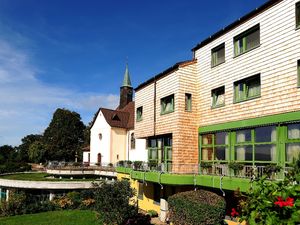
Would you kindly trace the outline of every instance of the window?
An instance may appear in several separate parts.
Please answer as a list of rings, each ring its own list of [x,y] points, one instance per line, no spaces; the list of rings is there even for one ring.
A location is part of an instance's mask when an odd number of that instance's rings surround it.
[[[299,28],[300,26],[300,2],[296,3],[296,28]]]
[[[213,67],[218,65],[224,62],[225,62],[225,45],[224,43],[216,47],[211,50],[211,66]]]
[[[300,60],[298,60],[297,65],[297,69],[298,83],[298,87],[300,87]]]
[[[131,136],[131,149],[135,149],[135,143],[136,145],[135,141],[136,142],[134,133],[132,133]]]
[[[219,133],[202,135],[201,142],[201,160],[204,161],[212,161],[216,160],[217,161],[221,161],[228,160],[229,158],[228,143],[229,138],[227,132],[221,132]]]
[[[261,82],[260,81],[260,74],[254,76],[235,82],[234,85],[234,102],[238,102],[251,99],[253,98],[260,97]]]
[[[142,120],[143,112],[143,107],[141,106],[137,108],[136,113],[136,120],[137,122]]]
[[[161,99],[161,114],[164,114],[169,113],[174,111],[174,94],[170,95]]]
[[[250,50],[260,45],[260,28],[259,24],[247,30],[234,38],[234,55],[237,56]]]
[[[192,111],[192,95],[188,93],[186,93],[185,96],[185,111]]]
[[[212,108],[220,107],[225,105],[225,86],[222,86],[222,87],[214,89],[214,91],[213,89],[211,93],[212,101]]]
[[[291,124],[287,125],[287,131],[286,156],[286,162],[292,162],[293,160],[298,158],[300,154],[300,124],[298,123],[294,124]]]

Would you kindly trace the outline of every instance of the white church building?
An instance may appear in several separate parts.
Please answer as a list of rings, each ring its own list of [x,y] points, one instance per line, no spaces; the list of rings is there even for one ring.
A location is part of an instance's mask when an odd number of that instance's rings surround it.
[[[143,161],[147,161],[146,139],[136,139],[134,133],[135,111],[135,104],[133,100],[133,89],[129,74],[128,66],[126,66],[123,83],[120,89],[120,99],[119,106],[114,111],[113,109],[99,108],[90,129],[90,148],[83,148],[83,163],[86,165],[107,165],[109,162],[114,164],[120,160]]]

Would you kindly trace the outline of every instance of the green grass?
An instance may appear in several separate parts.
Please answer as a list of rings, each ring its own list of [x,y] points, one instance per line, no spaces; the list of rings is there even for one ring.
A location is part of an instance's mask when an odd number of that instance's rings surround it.
[[[47,212],[35,214],[31,214],[15,216],[10,217],[0,218],[0,224],[3,225],[100,225],[97,223],[96,216],[95,212],[87,210],[65,210],[63,211],[57,211]]]
[[[65,178],[61,179],[55,178],[56,179],[47,178],[48,175],[48,177],[52,175],[50,175],[46,173],[20,173],[16,174],[6,175],[0,176],[0,179],[20,180],[33,181],[93,181],[96,179],[87,178],[89,179],[78,179],[74,178],[77,176],[73,176],[74,179],[69,179]]]

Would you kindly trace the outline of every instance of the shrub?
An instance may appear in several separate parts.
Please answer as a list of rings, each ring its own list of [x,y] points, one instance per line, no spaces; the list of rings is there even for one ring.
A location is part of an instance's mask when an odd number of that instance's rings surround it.
[[[170,220],[175,224],[203,225],[210,225],[221,224],[225,216],[225,212],[226,204],[224,198],[212,192],[207,191],[203,190],[199,190],[195,191],[182,192],[174,195],[168,198],[170,215]]]
[[[98,213],[100,222],[102,222],[107,225],[112,224],[122,224],[128,219],[137,215],[137,211],[136,202],[132,199],[135,195],[134,190],[130,186],[129,182],[125,180],[117,181],[112,183],[108,183],[94,184],[95,188],[94,190],[95,200],[95,209]]]
[[[26,200],[26,196],[24,192],[20,192],[18,193],[14,191],[11,191],[9,198],[9,199],[6,203],[5,201],[1,203],[1,215],[4,216],[10,216],[14,215],[23,214],[24,208],[25,210]]]
[[[297,224],[300,220],[300,186],[297,182],[297,178],[299,175],[299,170],[297,170],[297,165],[300,161],[300,158],[299,161],[295,163],[294,170],[289,171],[284,180],[269,182],[265,176],[254,182],[254,189],[250,189],[246,194],[246,196],[241,196],[242,198],[239,204],[240,209],[241,213],[241,220],[245,220],[251,225],[277,224],[286,225],[290,225]]]
[[[158,213],[154,210],[148,210],[147,213],[150,217],[157,217],[158,215]]]
[[[53,202],[56,206],[57,207],[58,207],[62,209],[72,209],[73,207],[73,203],[67,196],[64,196],[56,198],[53,200]]]
[[[72,202],[71,207],[72,208],[74,208],[72,209],[78,208],[81,203],[81,199],[82,200],[79,192],[73,191],[68,193],[67,194],[67,198]]]

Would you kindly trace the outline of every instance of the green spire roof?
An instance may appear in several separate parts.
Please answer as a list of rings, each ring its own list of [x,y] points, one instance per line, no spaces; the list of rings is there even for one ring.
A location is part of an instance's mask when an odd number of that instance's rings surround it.
[[[132,87],[130,77],[129,75],[128,64],[126,64],[126,68],[124,76],[124,78],[123,82],[122,87]]]

